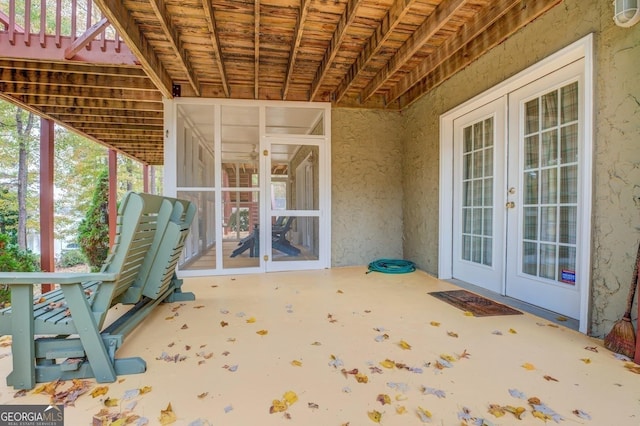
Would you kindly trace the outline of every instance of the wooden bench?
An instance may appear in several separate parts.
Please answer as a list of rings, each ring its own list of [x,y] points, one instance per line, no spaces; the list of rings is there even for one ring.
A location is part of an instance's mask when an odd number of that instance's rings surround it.
[[[12,334],[13,370],[7,378],[7,384],[19,389],[32,389],[36,383],[62,379],[95,377],[98,382],[114,382],[119,374],[141,373],[146,370],[146,362],[138,357],[115,359],[115,352],[122,344],[127,334],[135,328],[153,308],[163,301],[194,300],[193,293],[181,293],[181,281],[176,278],[174,272],[196,209],[190,202],[147,194],[127,193],[120,205],[116,238],[110,253],[99,273],[0,273],[0,283],[11,285],[11,307],[0,310],[0,335]],[[59,284],[60,289],[43,295],[43,301],[33,302],[33,285],[43,283]],[[135,305],[105,328],[108,310],[117,303]]]

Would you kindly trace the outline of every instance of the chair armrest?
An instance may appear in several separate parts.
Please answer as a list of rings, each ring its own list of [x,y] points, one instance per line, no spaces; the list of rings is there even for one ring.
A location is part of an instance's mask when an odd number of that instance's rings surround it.
[[[0,272],[0,284],[18,285],[33,284],[41,284],[45,283],[52,284],[59,284],[61,285],[79,283],[90,281],[102,281],[107,282],[116,280],[118,274],[114,273],[104,273],[100,272],[94,273],[67,273],[45,272]]]

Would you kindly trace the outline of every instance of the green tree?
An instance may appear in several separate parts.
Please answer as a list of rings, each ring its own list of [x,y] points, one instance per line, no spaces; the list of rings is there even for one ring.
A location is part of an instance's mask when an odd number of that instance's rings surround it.
[[[108,207],[108,170],[104,168],[98,179],[97,185],[94,190],[92,202],[87,212],[78,229],[79,235],[78,241],[83,252],[87,259],[92,270],[98,270],[108,255],[109,248]]]

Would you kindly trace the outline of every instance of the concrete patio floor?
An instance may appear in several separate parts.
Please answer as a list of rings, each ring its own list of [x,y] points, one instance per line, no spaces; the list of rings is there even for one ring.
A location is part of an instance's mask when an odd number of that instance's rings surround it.
[[[630,364],[604,348],[602,342],[532,314],[475,318],[427,293],[459,288],[420,271],[397,275],[365,272],[364,266],[315,271],[185,279],[184,289],[196,293],[196,301],[161,305],[130,335],[116,356],[142,356],[147,362],[147,373],[120,377],[117,383],[109,383],[106,394],[93,397],[89,394],[100,385],[91,380],[87,391],[65,409],[65,425],[91,425],[95,416],[116,418],[117,413],[127,414],[132,424],[161,424],[161,412],[171,405],[167,418],[175,417],[175,425],[353,425],[470,425],[538,425],[555,423],[628,426],[640,424],[640,376],[626,367]],[[2,404],[49,404],[50,396],[31,392],[19,397],[1,381],[0,400]],[[0,347],[0,371],[4,377],[11,371],[10,347]],[[279,412],[273,400],[287,401]],[[60,392],[72,384],[66,382],[55,389]],[[106,398],[116,406],[105,407]]]

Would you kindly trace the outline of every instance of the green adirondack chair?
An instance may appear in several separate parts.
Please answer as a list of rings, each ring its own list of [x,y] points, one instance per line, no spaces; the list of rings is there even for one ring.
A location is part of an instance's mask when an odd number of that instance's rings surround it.
[[[119,209],[117,235],[110,254],[99,273],[0,273],[0,283],[11,285],[12,306],[0,311],[0,335],[12,334],[13,370],[7,378],[7,383],[15,388],[30,389],[38,382],[62,379],[95,377],[98,382],[114,382],[119,374],[140,373],[146,371],[146,363],[139,357],[116,359],[115,352],[122,344],[126,333],[118,333],[116,329],[103,328],[107,312],[115,303],[138,304],[142,302],[144,288],[152,283],[151,275],[160,262],[166,261],[166,253],[177,250],[175,243],[166,230],[177,227],[176,216],[183,217],[184,203],[174,199],[146,194],[128,193],[124,198]],[[33,304],[33,284],[57,283],[61,289],[45,295],[45,302]],[[126,313],[130,316],[116,320],[126,332],[132,330],[145,316]],[[179,289],[179,285],[175,284],[166,291]],[[167,297],[166,292],[158,297]]]

